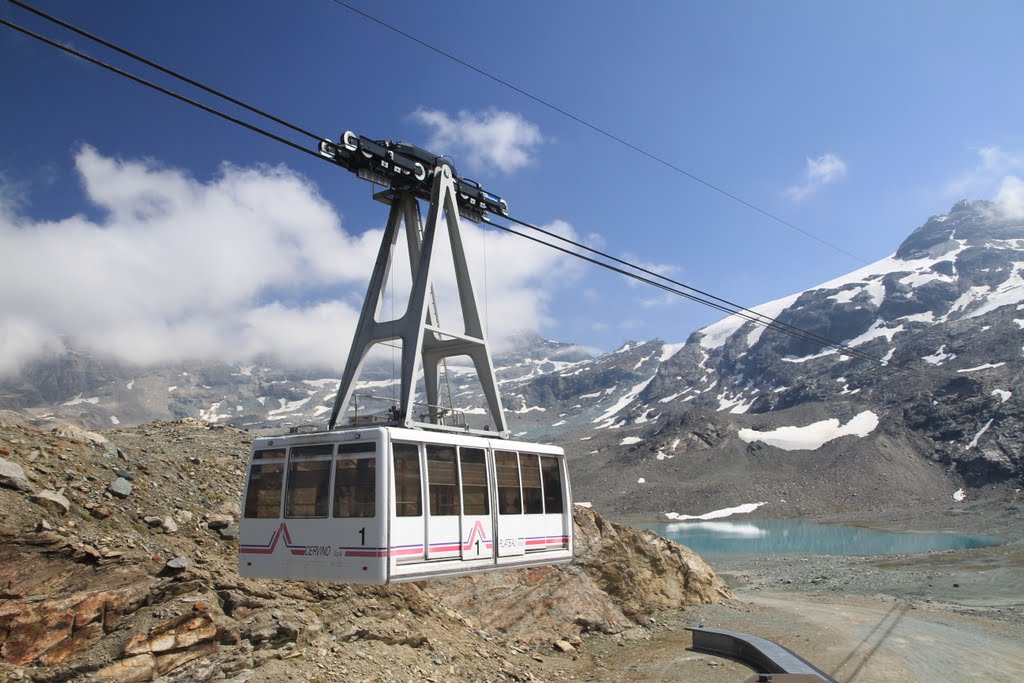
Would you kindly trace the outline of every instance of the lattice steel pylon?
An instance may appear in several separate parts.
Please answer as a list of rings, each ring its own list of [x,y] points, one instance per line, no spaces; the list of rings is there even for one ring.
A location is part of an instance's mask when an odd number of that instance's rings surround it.
[[[508,437],[508,431],[491,358],[473,289],[462,239],[455,183],[449,166],[441,164],[435,169],[427,222],[421,226],[419,209],[414,191],[398,189],[379,193],[376,198],[390,204],[389,217],[328,425],[329,429],[336,428],[339,417],[345,415],[355,392],[355,384],[373,345],[401,339],[401,377],[399,403],[390,420],[406,427],[478,433]],[[439,405],[439,367],[447,358],[466,355],[473,361],[494,428],[483,430],[470,429],[467,425],[444,424],[443,410]],[[461,331],[443,329],[430,310],[431,279],[435,243],[441,228],[442,215],[447,227],[464,327]],[[403,315],[392,320],[379,321],[385,287],[399,233],[403,226],[406,234],[412,279],[408,305]],[[426,411],[418,420],[413,407],[417,374],[422,367],[427,400]]]

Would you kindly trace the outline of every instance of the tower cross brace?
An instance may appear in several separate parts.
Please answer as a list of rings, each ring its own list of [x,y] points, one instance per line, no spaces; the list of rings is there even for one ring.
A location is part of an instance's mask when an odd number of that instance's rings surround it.
[[[462,241],[455,183],[448,165],[439,165],[434,172],[430,206],[426,223],[421,226],[419,206],[413,190],[395,190],[376,195],[390,206],[390,213],[328,425],[329,429],[335,429],[339,416],[344,417],[354,396],[356,383],[371,348],[377,344],[401,340],[401,394],[390,420],[407,427],[483,433],[508,437],[508,431],[493,365],[479,313]],[[495,430],[475,430],[463,425],[443,425],[444,409],[439,406],[440,364],[454,356],[467,356],[473,361]],[[440,230],[443,215],[453,260],[464,331],[443,328],[430,304],[432,291],[431,278],[435,244]],[[408,304],[403,315],[392,320],[380,321],[383,296],[399,233],[403,226],[406,234],[412,279]],[[427,401],[426,412],[417,417],[414,408],[416,377],[422,367]]]

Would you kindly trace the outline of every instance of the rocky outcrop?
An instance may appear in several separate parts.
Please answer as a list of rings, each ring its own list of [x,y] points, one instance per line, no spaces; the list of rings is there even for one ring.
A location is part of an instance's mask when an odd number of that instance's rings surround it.
[[[650,615],[658,610],[677,609],[690,605],[716,602],[730,596],[727,586],[700,557],[688,549],[648,531],[642,531],[611,522],[589,508],[574,506],[574,559],[573,564],[485,574],[431,583],[425,588],[445,605],[470,618],[476,627],[531,641],[551,641],[566,634],[590,631],[618,633],[645,623]]]
[[[0,604],[0,660],[21,666],[34,665],[50,666],[66,663],[92,647],[115,627],[121,618],[137,610],[144,602],[154,582],[143,567],[99,567],[88,553],[83,552],[57,534],[42,531],[38,533],[0,535]]]
[[[687,548],[657,535],[653,531],[640,530],[612,522],[590,509],[576,505],[574,512],[576,539],[576,562],[603,592],[612,597],[626,616],[635,619],[662,609],[674,609],[690,605],[712,603],[731,596],[727,585],[700,556]]]

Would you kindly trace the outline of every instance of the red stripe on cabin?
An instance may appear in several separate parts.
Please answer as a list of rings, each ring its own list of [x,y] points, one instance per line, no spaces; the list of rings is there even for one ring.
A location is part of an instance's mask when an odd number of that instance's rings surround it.
[[[411,548],[401,548],[393,549],[389,552],[392,556],[407,555],[419,554],[423,554],[423,546]]]
[[[460,550],[460,546],[457,544],[439,545],[431,544],[430,548],[431,552],[452,552]]]
[[[346,557],[383,557],[387,555],[387,551],[361,551],[358,550],[354,551],[346,551],[345,554]]]

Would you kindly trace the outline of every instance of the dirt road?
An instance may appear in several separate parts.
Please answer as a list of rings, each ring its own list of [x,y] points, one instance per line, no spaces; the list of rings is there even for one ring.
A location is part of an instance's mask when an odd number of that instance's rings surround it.
[[[731,583],[737,599],[728,604],[701,606],[661,617],[648,632],[631,634],[635,638],[591,637],[580,654],[575,672],[578,679],[608,681],[723,683],[743,681],[752,673],[738,664],[689,652],[690,636],[685,627],[702,625],[750,633],[782,643],[843,683],[905,683],[943,680],[1024,681],[1024,546],[1016,541],[999,547],[897,557],[777,557],[726,563],[720,571]]]
[[[652,683],[710,683],[742,681],[752,673],[743,666],[721,659],[699,655],[686,650],[691,642],[686,626],[702,625],[756,634],[782,643],[843,683],[877,683],[949,680],[1024,681],[1024,639],[1017,624],[991,618],[955,613],[946,608],[919,608],[910,603],[862,596],[817,596],[764,592],[756,594],[740,593],[734,605],[702,606],[657,625],[648,639],[594,638],[581,655],[576,677],[586,680],[629,681]]]

